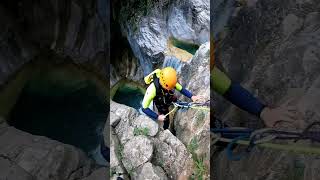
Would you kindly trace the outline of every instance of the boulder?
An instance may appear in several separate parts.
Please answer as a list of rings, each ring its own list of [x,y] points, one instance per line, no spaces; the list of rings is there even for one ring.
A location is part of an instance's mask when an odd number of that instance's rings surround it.
[[[153,152],[153,142],[144,136],[136,136],[133,138],[128,142],[124,145],[122,162],[127,171],[132,171],[136,169],[138,167],[151,159]]]
[[[27,178],[48,179],[68,179],[68,180],[81,178],[90,174],[94,170],[93,161],[86,156],[82,151],[72,146],[61,143],[44,137],[31,135],[31,134],[18,130],[12,127],[7,127],[6,129],[2,129],[0,140],[1,144],[0,149],[0,157],[2,157],[2,166],[9,163],[14,165],[6,170],[0,171],[2,177],[15,177],[8,172],[17,172],[16,177],[23,176]]]
[[[132,120],[132,127],[140,129],[147,129],[148,131],[148,135],[150,136],[154,136],[158,133],[159,127],[158,123],[153,120],[150,118],[144,115],[139,115],[138,117]]]
[[[191,175],[192,171],[191,166],[192,168],[193,162],[191,156],[191,155],[187,150],[183,143],[177,138],[173,135],[171,133],[169,130],[164,130],[166,131],[161,131],[154,140],[155,147],[154,158],[153,160],[154,164],[159,166],[164,169],[167,174],[169,179],[174,179],[178,178],[180,174],[187,170],[189,175]]]
[[[167,178],[165,173],[163,169],[160,167],[152,165],[149,161],[142,166],[138,168],[138,170],[133,173],[133,179],[138,180],[166,180],[169,178]]]

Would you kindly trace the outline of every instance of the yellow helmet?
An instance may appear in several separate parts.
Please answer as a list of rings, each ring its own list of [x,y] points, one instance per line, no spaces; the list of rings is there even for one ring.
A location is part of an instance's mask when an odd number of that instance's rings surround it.
[[[177,73],[174,68],[170,67],[165,67],[167,68],[163,68],[160,73],[160,77],[159,80],[162,87],[168,90],[170,90],[174,88],[175,88],[177,81]]]

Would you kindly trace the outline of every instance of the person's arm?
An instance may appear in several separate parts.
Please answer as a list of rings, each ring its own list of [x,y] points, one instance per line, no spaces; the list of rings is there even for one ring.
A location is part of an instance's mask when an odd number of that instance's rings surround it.
[[[218,69],[218,68],[214,67],[212,74],[213,89],[218,93],[222,95],[233,104],[246,111],[259,117],[261,113],[265,106],[263,103],[262,103],[256,98],[247,90],[242,87],[239,83],[232,82],[225,74]]]
[[[158,114],[157,114],[149,108],[150,104],[155,96],[156,96],[156,88],[154,84],[153,83],[148,87],[143,100],[142,103],[142,111],[147,115],[153,119],[156,120],[158,119]]]
[[[174,88],[180,92],[180,93],[189,98],[193,98],[191,97],[193,96],[191,92],[184,88],[181,84],[177,83],[176,82],[176,87]]]

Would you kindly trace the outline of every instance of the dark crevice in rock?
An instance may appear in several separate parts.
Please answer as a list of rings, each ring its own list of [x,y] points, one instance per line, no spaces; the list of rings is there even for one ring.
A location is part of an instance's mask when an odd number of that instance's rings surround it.
[[[66,63],[53,63],[43,64],[32,62],[36,65],[29,65],[25,67],[28,71],[21,70],[26,73],[19,74],[11,80],[14,83],[16,78],[24,77],[15,83],[13,88],[22,90],[20,91],[14,91],[8,96],[13,98],[7,100],[16,101],[12,108],[8,117],[8,123],[16,128],[30,133],[34,135],[42,135],[59,141],[64,143],[73,145],[80,148],[88,154],[92,153],[100,144],[103,138],[102,131],[107,117],[105,109],[106,105],[105,98],[105,89],[103,83],[94,75],[80,69],[74,65]],[[5,92],[10,92],[10,81],[4,88],[9,88]]]

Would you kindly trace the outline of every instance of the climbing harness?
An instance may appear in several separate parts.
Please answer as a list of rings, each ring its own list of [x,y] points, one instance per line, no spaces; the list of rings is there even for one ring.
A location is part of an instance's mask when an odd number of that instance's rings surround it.
[[[300,146],[296,144],[279,144],[269,142],[275,140],[294,140],[294,142],[301,140],[311,140],[311,142],[316,142],[320,143],[320,131],[311,131],[311,128],[317,125],[320,125],[320,122],[314,122],[308,126],[305,130],[301,132],[285,131],[277,130],[268,128],[256,130],[245,128],[214,128],[210,130],[213,133],[218,136],[214,143],[219,141],[229,143],[226,148],[226,153],[229,160],[240,160],[244,156],[249,154],[255,146],[256,146],[278,150],[283,150],[300,153],[309,154],[320,154],[320,148]],[[237,155],[232,152],[236,144],[242,145],[246,145],[248,147],[243,151]]]

